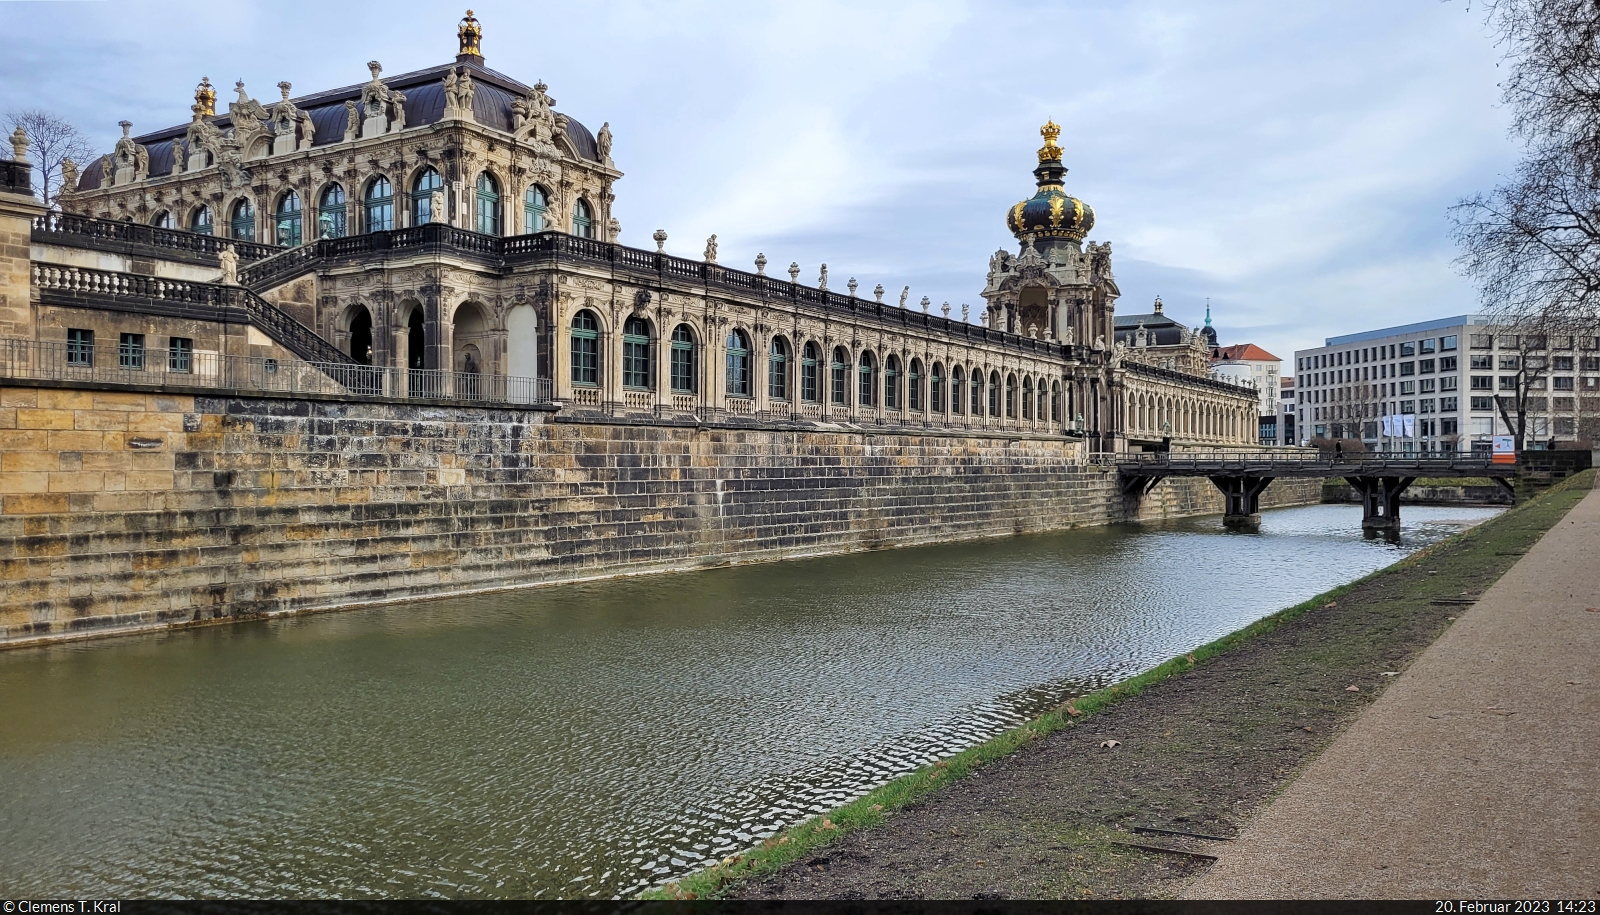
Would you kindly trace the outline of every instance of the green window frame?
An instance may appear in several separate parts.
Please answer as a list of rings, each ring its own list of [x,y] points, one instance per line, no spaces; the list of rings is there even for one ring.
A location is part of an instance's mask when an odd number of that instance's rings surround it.
[[[1000,379],[997,372],[991,372],[989,383],[989,415],[997,418],[1000,414],[999,410],[1000,388]]]
[[[921,412],[923,408],[923,402],[921,386],[921,362],[914,358],[909,362],[907,377],[908,408],[914,412]]]
[[[120,334],[118,358],[119,368],[131,370],[142,370],[145,366],[145,334],[129,333],[124,332]]]
[[[726,355],[726,392],[729,396],[748,397],[752,396],[751,372],[751,355],[749,338],[740,329],[732,329],[725,341]]]
[[[548,194],[540,185],[531,185],[525,194],[524,221],[525,233],[530,234],[542,231],[547,227],[548,201]]]
[[[364,197],[366,232],[391,231],[394,227],[394,196],[393,187],[386,177],[378,176],[368,184]]]
[[[193,356],[194,348],[192,338],[170,337],[168,351],[169,355],[168,366],[170,372],[177,373],[189,373],[193,371]]]
[[[594,233],[592,211],[585,200],[579,199],[574,203],[573,228],[573,234],[579,238],[591,239],[595,237]]]
[[[944,409],[943,388],[943,367],[941,363],[935,362],[932,367],[930,379],[930,403],[931,411],[935,413],[942,413]]]
[[[768,398],[785,402],[789,399],[788,376],[789,364],[788,346],[786,340],[780,336],[774,336],[769,347]]]
[[[696,389],[695,354],[695,340],[692,329],[687,324],[680,324],[674,330],[671,341],[671,388],[673,393],[694,394]]]
[[[235,239],[249,241],[254,241],[255,235],[255,225],[253,204],[248,198],[235,203],[230,221],[230,236]]]
[[[68,365],[77,366],[92,367],[94,363],[94,330],[69,328],[67,332],[66,361]]]
[[[573,385],[596,388],[599,384],[600,361],[599,354],[599,324],[595,315],[587,310],[581,310],[574,315],[571,326],[571,355],[572,359],[571,374]]]
[[[848,406],[848,378],[849,362],[848,355],[842,347],[836,347],[833,352],[832,362],[830,367],[831,403],[838,406]]]
[[[858,406],[869,408],[875,406],[876,390],[876,361],[872,351],[863,349],[858,364]]]
[[[807,342],[802,350],[801,367],[801,397],[804,402],[815,403],[819,400],[819,355],[817,345],[813,342]]]
[[[630,317],[623,327],[623,387],[639,390],[649,390],[651,386],[650,329],[648,322],[641,317]]]
[[[284,248],[298,247],[302,242],[302,207],[298,192],[290,190],[280,198],[275,214],[274,244]]]
[[[420,226],[433,221],[432,206],[432,195],[434,191],[442,191],[444,186],[440,173],[430,165],[419,173],[413,181],[410,196],[410,213],[413,226]],[[441,222],[445,214],[439,214]]]
[[[899,411],[901,402],[900,391],[901,376],[899,358],[892,354],[885,359],[884,374],[884,400],[887,409]]]
[[[212,235],[214,231],[212,214],[209,206],[201,205],[192,215],[190,220],[189,231],[204,235]]]
[[[477,200],[477,231],[481,234],[496,236],[501,235],[501,201],[498,181],[488,172],[484,172],[479,175],[476,188]]]
[[[318,239],[341,238],[346,235],[346,196],[342,185],[336,183],[325,188],[319,199],[317,215]]]

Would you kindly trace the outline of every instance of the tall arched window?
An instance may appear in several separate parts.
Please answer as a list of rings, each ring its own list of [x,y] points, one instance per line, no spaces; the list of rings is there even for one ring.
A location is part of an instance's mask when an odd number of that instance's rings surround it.
[[[487,235],[501,235],[501,202],[498,182],[490,173],[482,172],[477,181],[477,232]]]
[[[152,224],[155,228],[168,229],[176,229],[174,217],[171,211],[163,210],[154,217]]]
[[[411,202],[410,211],[412,226],[419,226],[435,221],[445,222],[446,213],[432,214],[432,193],[443,190],[443,182],[439,172],[430,166],[417,175],[413,182],[410,197]]]
[[[970,398],[971,414],[975,419],[984,416],[983,397],[983,375],[981,369],[975,368],[971,374],[971,394]]]
[[[1045,381],[1042,377],[1038,382],[1037,391],[1037,406],[1035,414],[1036,418],[1042,420],[1050,417],[1049,406],[1049,396],[1047,386]]]
[[[625,387],[637,389],[651,389],[650,324],[642,317],[631,317],[625,322],[623,330],[623,383]]]
[[[789,361],[789,346],[784,338],[776,336],[772,339],[769,354],[769,398],[782,401],[789,399],[788,379]]]
[[[941,363],[935,362],[932,367],[930,382],[930,406],[933,413],[944,413],[943,368]]]
[[[1034,418],[1033,405],[1033,382],[1031,376],[1024,378],[1022,384],[1022,419],[1030,420]]]
[[[394,198],[392,185],[386,177],[378,176],[368,184],[364,197],[366,230],[370,232],[391,231],[394,227]]]
[[[202,205],[195,210],[191,216],[189,226],[190,231],[200,234],[213,235],[213,219],[212,214],[208,206]]]
[[[671,386],[673,393],[693,394],[696,389],[695,341],[692,329],[687,324],[680,324],[673,331],[671,342]]]
[[[1017,377],[1013,374],[1008,374],[1005,385],[1005,414],[1007,418],[1013,419],[1017,418]]]
[[[254,241],[255,237],[255,225],[253,205],[249,199],[239,201],[234,205],[230,220],[230,236],[235,239]]]
[[[594,231],[590,207],[585,200],[579,198],[574,205],[573,222],[573,234],[581,238],[594,238]]]
[[[965,413],[966,394],[965,389],[965,374],[963,368],[959,365],[952,367],[951,382],[951,406],[953,414],[960,415]]]
[[[870,350],[863,350],[859,359],[858,370],[859,381],[858,390],[858,405],[862,407],[873,407],[876,401],[876,363],[873,354]]]
[[[907,379],[908,401],[909,409],[915,412],[920,412],[923,408],[922,385],[922,365],[918,359],[913,358],[909,365]]]
[[[848,404],[849,360],[847,352],[841,347],[836,347],[833,352],[830,370],[830,398],[833,405],[844,406]]]
[[[301,202],[297,192],[291,190],[284,194],[279,200],[275,213],[275,221],[274,242],[281,247],[298,247],[302,242],[302,233]]]
[[[318,202],[317,225],[317,238],[340,238],[346,235],[346,196],[344,190],[340,184],[335,183],[328,186],[323,192]]]
[[[989,415],[997,418],[1000,414],[1000,390],[1001,382],[997,371],[992,371],[989,380]]]
[[[900,410],[900,362],[897,356],[891,354],[885,359],[884,380],[884,398],[885,406],[891,410]]]
[[[548,196],[544,189],[538,185],[531,185],[525,195],[525,232],[530,234],[542,231],[547,227]]]
[[[600,375],[599,323],[595,315],[587,310],[581,310],[573,317],[571,333],[572,380],[575,385],[598,386]]]
[[[749,397],[752,391],[751,376],[751,356],[749,339],[741,330],[732,329],[726,339],[726,360],[727,382],[726,389],[728,396]]]
[[[819,351],[815,342],[807,342],[803,348],[801,362],[801,397],[804,402],[815,403],[819,401]]]

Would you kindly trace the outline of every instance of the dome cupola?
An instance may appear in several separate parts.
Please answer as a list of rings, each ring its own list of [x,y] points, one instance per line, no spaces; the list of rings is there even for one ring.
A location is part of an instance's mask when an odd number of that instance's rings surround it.
[[[1090,206],[1066,193],[1061,182],[1067,170],[1062,164],[1062,149],[1056,143],[1061,128],[1050,120],[1039,130],[1046,144],[1038,150],[1039,164],[1034,172],[1038,183],[1038,190],[1034,196],[1013,206],[1007,214],[1007,227],[1019,240],[1031,235],[1041,239],[1063,239],[1080,243],[1094,226],[1094,212]]]

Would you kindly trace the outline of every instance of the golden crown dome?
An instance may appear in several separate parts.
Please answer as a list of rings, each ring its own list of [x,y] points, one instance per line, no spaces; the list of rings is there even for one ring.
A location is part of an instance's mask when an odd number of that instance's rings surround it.
[[[216,92],[209,82],[209,77],[203,77],[195,92],[195,103],[199,108],[202,115],[207,117],[215,115]]]
[[[1038,181],[1038,190],[1034,196],[1013,206],[1007,213],[1007,227],[1019,240],[1030,235],[1041,238],[1062,238],[1081,243],[1094,225],[1094,211],[1090,206],[1066,193],[1061,181],[1067,170],[1061,163],[1063,149],[1057,143],[1061,128],[1051,120],[1039,129],[1046,143],[1039,151],[1039,166],[1033,171]]]
[[[459,25],[458,32],[460,55],[482,56],[480,45],[482,30],[478,20],[474,16],[473,11],[469,9]]]

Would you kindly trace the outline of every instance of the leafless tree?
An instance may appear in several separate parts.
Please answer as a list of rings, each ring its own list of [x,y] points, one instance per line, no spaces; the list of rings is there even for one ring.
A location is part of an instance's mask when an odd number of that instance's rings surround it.
[[[62,182],[62,162],[69,158],[81,167],[95,156],[95,149],[91,141],[72,124],[48,112],[36,108],[7,112],[6,118],[11,129],[21,127],[30,139],[29,158],[35,168],[36,176],[34,190],[46,206],[51,206],[55,200]]]
[[[1513,113],[1512,133],[1527,144],[1527,154],[1513,175],[1493,191],[1466,198],[1451,209],[1462,271],[1480,287],[1487,312],[1507,326],[1565,324],[1576,331],[1600,325],[1600,4],[1590,0],[1490,0],[1487,21],[1505,51],[1509,74],[1502,84],[1503,99]]]
[[[1549,348],[1552,336],[1527,324],[1515,329],[1532,332],[1499,334],[1498,375],[1502,389],[1495,394],[1495,405],[1506,427],[1514,438],[1516,452],[1522,452],[1528,437],[1528,415],[1535,399],[1544,400],[1549,396],[1545,392],[1550,366]],[[1540,413],[1547,412],[1540,403]]]

